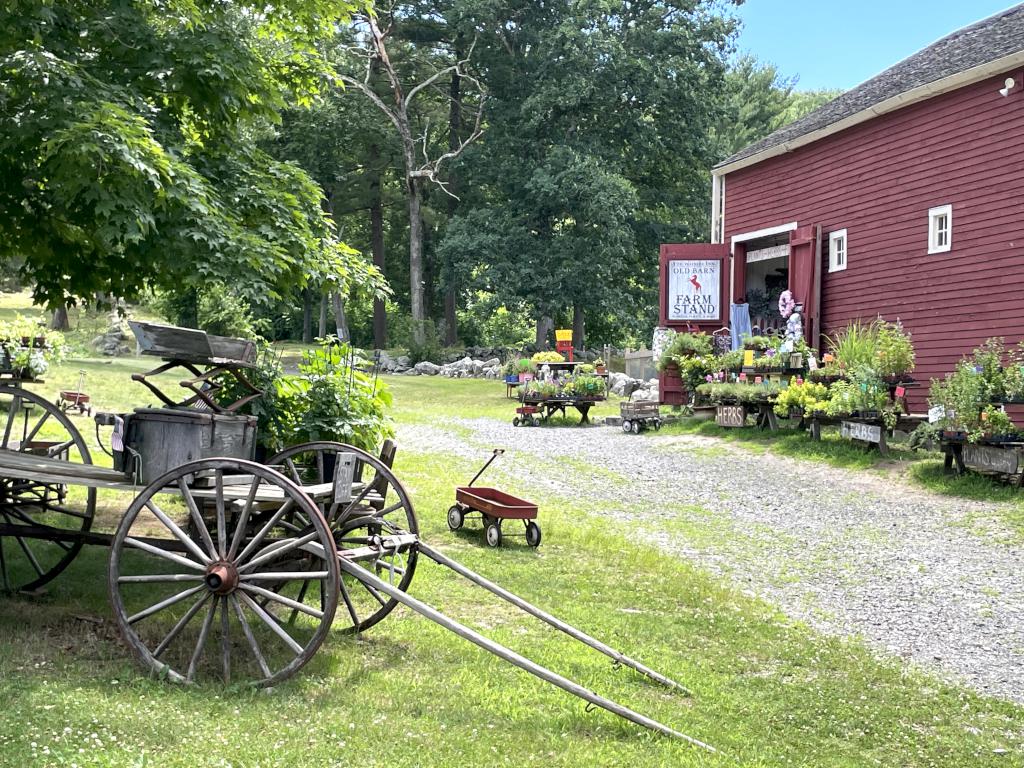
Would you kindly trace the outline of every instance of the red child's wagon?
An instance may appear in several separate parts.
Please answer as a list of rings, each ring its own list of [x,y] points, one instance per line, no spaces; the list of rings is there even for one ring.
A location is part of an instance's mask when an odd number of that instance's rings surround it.
[[[536,504],[523,500],[494,488],[484,487],[472,487],[474,483],[499,454],[505,453],[503,449],[495,449],[490,459],[473,478],[467,486],[456,487],[456,503],[449,508],[447,518],[450,529],[454,531],[460,529],[471,514],[480,514],[484,527],[487,544],[492,547],[500,546],[502,538],[501,521],[508,519],[522,520],[525,525],[525,536],[527,544],[533,547],[539,546],[541,539],[541,529],[535,521],[539,510]]]

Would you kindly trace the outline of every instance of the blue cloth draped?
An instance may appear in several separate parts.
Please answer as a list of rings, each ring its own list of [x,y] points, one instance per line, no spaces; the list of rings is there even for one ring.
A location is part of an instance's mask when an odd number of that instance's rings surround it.
[[[737,304],[730,304],[730,324],[732,347],[733,351],[742,348],[744,337],[752,334],[751,322],[749,312],[749,307],[747,303]]]

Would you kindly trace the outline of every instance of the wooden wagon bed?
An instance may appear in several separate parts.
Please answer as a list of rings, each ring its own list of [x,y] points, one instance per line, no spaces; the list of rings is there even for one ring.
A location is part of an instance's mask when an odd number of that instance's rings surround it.
[[[0,448],[0,476],[14,477],[45,483],[75,485],[129,492],[137,492],[141,486],[128,480],[122,471],[92,465],[78,464],[51,457],[29,454]],[[280,487],[269,485],[261,485],[253,500],[257,502],[283,502],[284,494]],[[303,491],[316,501],[331,497],[333,490],[333,483],[302,486]],[[229,485],[224,486],[224,497],[226,501],[243,500],[248,497],[249,489],[247,485]],[[213,489],[191,488],[192,496],[199,498],[213,498]],[[359,493],[364,485],[355,482],[352,486],[352,493]],[[168,490],[176,493],[178,488]]]

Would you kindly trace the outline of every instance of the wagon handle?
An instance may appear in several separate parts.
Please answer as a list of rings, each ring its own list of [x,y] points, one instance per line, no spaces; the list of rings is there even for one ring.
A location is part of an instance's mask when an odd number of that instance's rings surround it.
[[[474,483],[483,473],[498,456],[504,453],[504,449],[494,448],[491,457],[477,473],[469,483],[467,487],[471,487]]]

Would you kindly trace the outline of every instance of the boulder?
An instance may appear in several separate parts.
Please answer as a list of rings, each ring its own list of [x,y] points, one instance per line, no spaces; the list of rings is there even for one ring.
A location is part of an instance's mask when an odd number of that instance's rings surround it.
[[[421,361],[414,366],[414,369],[421,374],[432,376],[438,375],[442,367],[429,361]]]
[[[400,372],[403,374],[401,375],[418,376],[422,374],[414,368],[410,368]]]
[[[501,366],[501,362],[499,358],[495,357],[492,357],[483,362],[483,368],[492,368],[496,366]]]
[[[412,365],[411,360],[407,355],[400,355],[396,360],[397,365],[401,367],[408,368]]]

